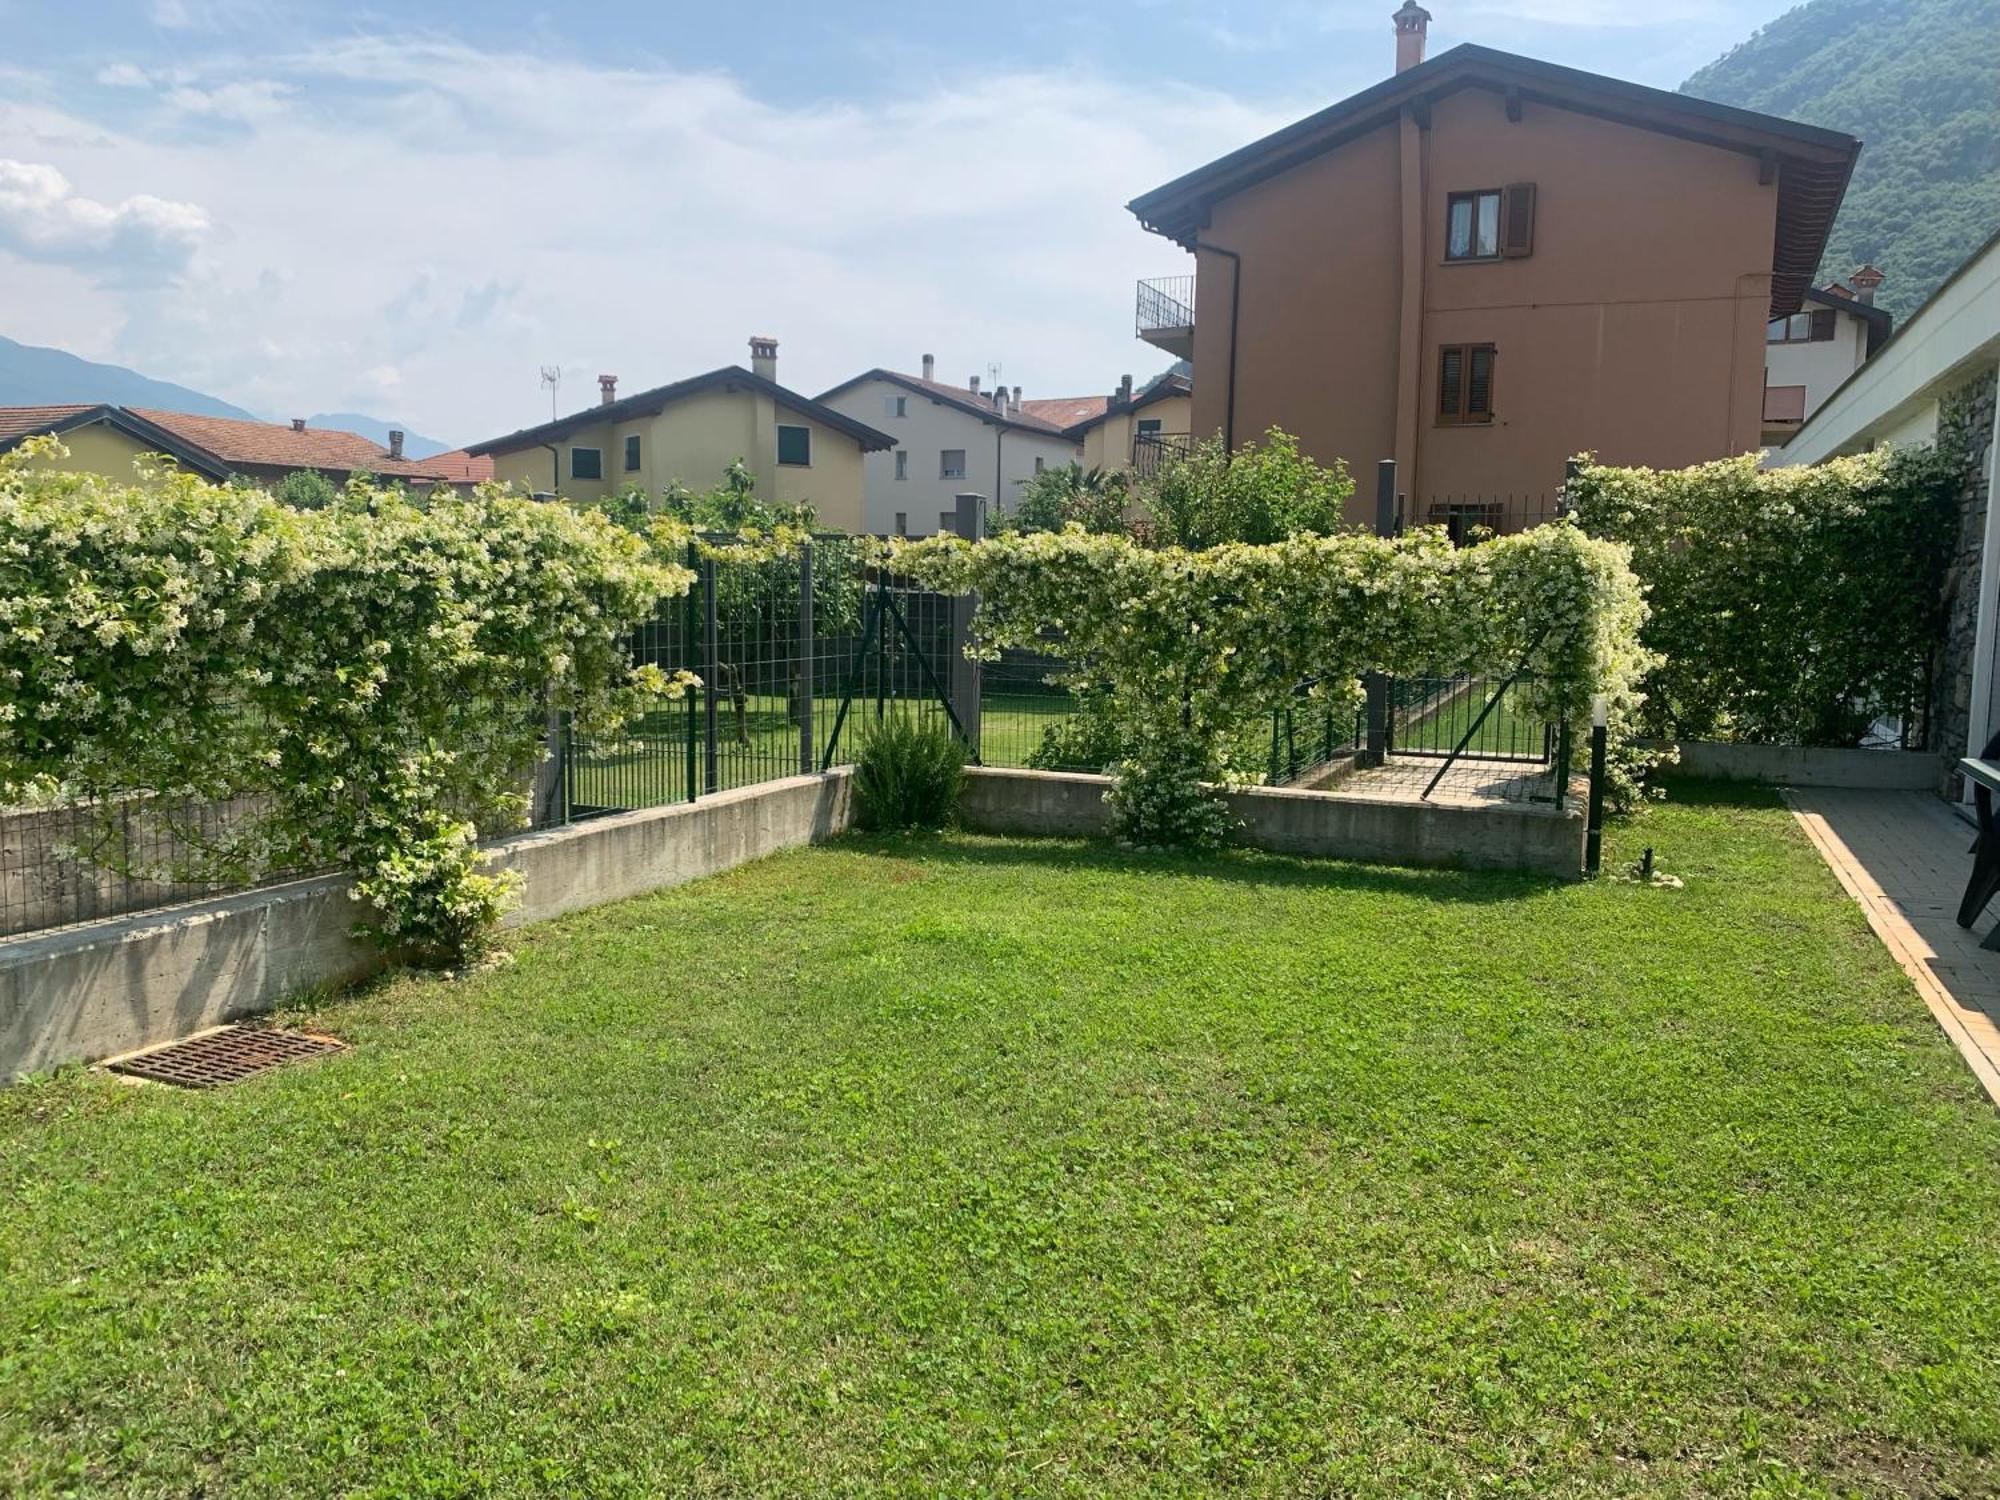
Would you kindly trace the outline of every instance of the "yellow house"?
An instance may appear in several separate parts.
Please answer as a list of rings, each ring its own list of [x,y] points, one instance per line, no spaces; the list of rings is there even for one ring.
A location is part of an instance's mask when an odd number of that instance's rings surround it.
[[[1128,381],[1101,411],[1066,429],[1066,435],[1082,444],[1082,467],[1152,474],[1164,453],[1184,451],[1192,425],[1192,388],[1187,377],[1175,374],[1161,377],[1134,396]]]
[[[218,482],[228,479],[230,470],[213,456],[180,440],[173,434],[120,407],[108,404],[75,403],[71,404],[0,408],[0,453],[12,449],[31,436],[50,435],[57,437],[68,452],[45,459],[38,466],[65,472],[96,473],[130,480],[135,459],[146,453],[164,453],[193,472]]]
[[[673,483],[701,491],[721,484],[730,465],[740,459],[755,477],[758,496],[784,504],[811,504],[822,526],[859,533],[864,523],[863,454],[892,448],[893,438],[775,383],[776,342],[752,339],[752,370],[734,365],[619,399],[613,377],[601,376],[599,406],[467,448],[473,456],[491,456],[495,478],[530,492],[557,494],[573,499],[602,499],[632,487],[655,497]]]

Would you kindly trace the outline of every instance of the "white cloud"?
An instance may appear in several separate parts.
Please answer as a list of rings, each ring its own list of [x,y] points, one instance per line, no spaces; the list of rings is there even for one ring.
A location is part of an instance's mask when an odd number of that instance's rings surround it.
[[[130,62],[119,62],[102,67],[95,75],[95,81],[102,86],[124,88],[143,88],[149,86],[150,80],[145,71]]]
[[[743,359],[753,330],[781,338],[780,380],[811,393],[872,364],[913,365],[928,350],[962,375],[997,360],[1032,396],[1108,390],[1124,371],[1151,372],[1167,360],[1130,338],[1133,279],[1185,269],[1181,250],[1142,231],[1121,205],[1131,197],[1324,102],[1320,99],[1247,103],[1167,83],[1128,86],[1088,70],[1012,71],[946,82],[880,103],[774,107],[729,76],[656,67],[609,68],[417,37],[345,39],[290,58],[214,61],[173,87],[214,101],[201,118],[221,118],[223,96],[251,74],[274,87],[233,97],[228,144],[158,119],[105,152],[51,153],[83,181],[87,166],[198,204],[200,257],[181,286],[160,293],[79,295],[78,323],[120,322],[119,356],[138,367],[274,413],[364,406],[395,372],[398,411],[423,429],[464,441],[511,429],[545,411],[539,365],[616,372],[628,391]],[[0,156],[27,130],[76,132],[82,122],[49,106],[0,111]]]
[[[187,114],[248,123],[269,118],[283,112],[293,91],[288,84],[272,80],[249,80],[226,83],[211,89],[186,86],[170,89],[163,97],[168,106]]]
[[[184,270],[211,227],[207,216],[198,205],[138,193],[113,204],[76,194],[64,173],[49,164],[0,159],[0,247],[27,259],[71,266],[101,280],[122,283],[153,283]]]
[[[1652,28],[1718,20],[1729,14],[1729,0],[1652,0],[1646,5],[1635,5],[1629,0],[1468,0],[1463,13],[1467,17],[1494,17],[1539,24],[1585,28]]]

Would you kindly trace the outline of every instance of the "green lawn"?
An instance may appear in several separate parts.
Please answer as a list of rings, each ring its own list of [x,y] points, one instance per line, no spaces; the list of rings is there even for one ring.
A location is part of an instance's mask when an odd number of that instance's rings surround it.
[[[1122,859],[1103,846],[967,838],[842,843],[524,932],[514,966],[458,983],[407,977],[291,1017],[351,1038],[353,1053],[203,1096],[73,1075],[0,1093],[0,1492],[106,1495],[1973,1495],[2000,1483],[2000,1120],[1780,806],[1694,787],[1611,839],[1613,868],[1651,844],[1685,891],[1257,857]]]

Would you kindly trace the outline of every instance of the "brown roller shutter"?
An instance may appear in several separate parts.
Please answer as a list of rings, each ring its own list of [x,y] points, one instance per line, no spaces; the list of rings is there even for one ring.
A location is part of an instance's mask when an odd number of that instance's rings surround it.
[[[1507,185],[1502,191],[1501,220],[1501,255],[1506,258],[1519,258],[1529,256],[1533,249],[1536,196],[1536,186],[1532,182]]]

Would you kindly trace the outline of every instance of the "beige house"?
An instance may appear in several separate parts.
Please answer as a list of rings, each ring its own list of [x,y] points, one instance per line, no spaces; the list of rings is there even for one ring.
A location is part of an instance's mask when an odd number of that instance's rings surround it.
[[[1102,403],[1102,409],[1069,427],[1065,434],[1080,443],[1082,467],[1151,475],[1166,455],[1185,451],[1193,426],[1192,382],[1183,375],[1167,373],[1135,394],[1128,375],[1117,393]]]
[[[69,452],[49,464],[60,471],[99,473],[123,479],[132,477],[134,460],[145,454],[162,455],[189,471],[216,482],[242,478],[267,486],[300,471],[318,472],[336,484],[359,472],[420,487],[446,484],[464,488],[492,476],[488,464],[459,450],[420,459],[405,456],[402,431],[392,431],[387,448],[347,430],[309,427],[303,418],[282,424],[99,403],[0,408],[0,453],[42,433],[57,437]]]
[[[1891,315],[1874,305],[1875,294],[1885,277],[1872,266],[1862,266],[1845,282],[1806,290],[1800,311],[1785,318],[1772,319],[1767,326],[1763,439],[1766,444],[1782,444],[1881,346],[1891,332]]]
[[[1677,466],[1758,448],[1762,427],[1767,323],[1800,312],[1861,144],[1851,136],[1469,44],[1423,60],[1427,12],[1410,2],[1394,15],[1398,70],[1383,82],[1141,196],[1128,206],[1143,224],[1192,254],[1195,274],[1140,286],[1139,335],[1194,365],[1194,431],[1240,445],[1279,425],[1321,462],[1344,458],[1360,477],[1355,519],[1373,508],[1370,471],[1389,458],[1418,521],[1445,497],[1547,497],[1560,483],[1566,457],[1588,448],[1610,463]]]
[[[859,533],[864,525],[864,455],[893,448],[892,437],[776,383],[776,341],[751,339],[752,369],[730,366],[623,398],[617,397],[615,377],[601,376],[599,406],[469,447],[470,455],[491,457],[496,478],[532,493],[558,494],[571,499],[602,499],[633,487],[653,497],[675,483],[698,491],[716,487],[739,459],[753,472],[758,497],[784,504],[810,504],[826,527]]]

